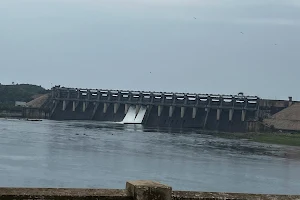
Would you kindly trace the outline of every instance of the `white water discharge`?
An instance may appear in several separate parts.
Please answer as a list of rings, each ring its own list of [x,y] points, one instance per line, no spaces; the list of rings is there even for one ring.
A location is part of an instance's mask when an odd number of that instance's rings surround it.
[[[147,109],[145,106],[141,106],[137,115],[134,121],[134,123],[141,124],[143,120],[146,113]]]
[[[137,124],[141,124],[143,120],[146,113],[147,109],[145,106],[141,106],[138,112],[139,113],[136,113],[137,109],[136,111],[136,106],[130,106],[127,113],[124,118],[122,122],[120,122],[124,124],[128,123]]]
[[[136,107],[134,106],[130,106],[122,122],[123,123],[134,123],[134,122],[136,115]]]

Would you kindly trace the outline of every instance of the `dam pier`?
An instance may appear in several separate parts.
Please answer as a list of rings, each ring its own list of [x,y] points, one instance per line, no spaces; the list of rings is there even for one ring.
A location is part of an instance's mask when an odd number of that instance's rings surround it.
[[[91,89],[66,88],[57,86],[52,88],[51,101],[48,107],[50,111],[49,118],[56,120],[88,120],[107,121],[142,124],[153,127],[195,128],[212,130],[233,131],[244,131],[249,127],[248,123],[259,120],[259,106],[260,98],[256,96],[232,95],[193,94],[185,93],[150,92],[140,91],[111,90]]]

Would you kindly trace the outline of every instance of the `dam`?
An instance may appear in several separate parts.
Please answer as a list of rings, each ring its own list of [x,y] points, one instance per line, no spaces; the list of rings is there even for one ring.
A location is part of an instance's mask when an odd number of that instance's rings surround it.
[[[154,92],[138,91],[116,90],[89,89],[68,88],[56,86],[52,88],[49,106],[49,118],[56,120],[87,120],[108,121],[124,123],[137,123],[152,127],[192,128],[227,131],[245,131],[251,122],[259,120],[259,106],[260,98],[256,96],[232,95],[197,94],[183,93]]]

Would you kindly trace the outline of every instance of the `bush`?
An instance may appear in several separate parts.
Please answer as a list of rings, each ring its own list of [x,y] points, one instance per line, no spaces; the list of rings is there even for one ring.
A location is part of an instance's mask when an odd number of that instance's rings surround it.
[[[273,133],[275,130],[275,129],[274,125],[271,125],[270,128]]]

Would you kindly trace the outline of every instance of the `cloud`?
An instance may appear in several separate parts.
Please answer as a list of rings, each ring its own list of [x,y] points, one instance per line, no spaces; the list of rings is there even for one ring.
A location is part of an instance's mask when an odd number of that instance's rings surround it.
[[[238,24],[250,24],[265,25],[263,24],[272,25],[279,25],[292,26],[299,25],[300,23],[300,21],[298,20],[292,19],[274,18],[270,19],[272,18],[239,18],[241,19],[237,19],[233,20],[233,23]]]
[[[211,6],[223,4],[227,5],[226,4],[225,2],[232,1],[232,0],[184,0],[50,0],[52,1],[48,0],[46,1],[55,2],[60,2],[77,3],[81,3],[93,5],[100,5],[98,6],[105,5],[123,6],[127,7],[125,6],[133,7],[131,6],[146,7],[151,6],[168,7],[189,6]],[[33,1],[39,2],[36,0],[29,0],[35,2]]]

